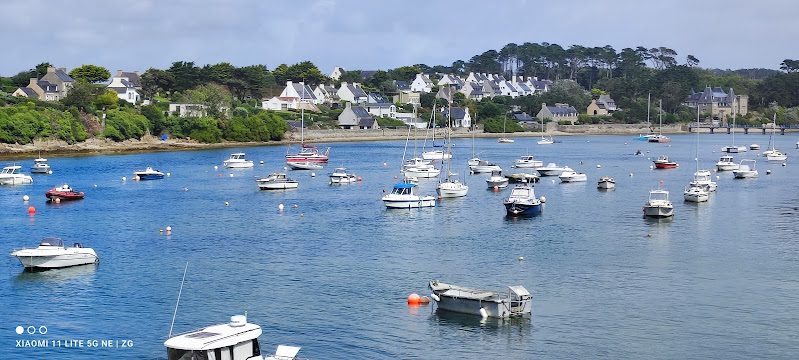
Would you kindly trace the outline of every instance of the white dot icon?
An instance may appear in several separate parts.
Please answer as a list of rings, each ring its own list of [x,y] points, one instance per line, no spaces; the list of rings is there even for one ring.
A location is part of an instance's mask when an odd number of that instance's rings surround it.
[[[16,333],[19,335],[23,334],[24,330],[25,329],[21,326],[17,326],[16,329]]]

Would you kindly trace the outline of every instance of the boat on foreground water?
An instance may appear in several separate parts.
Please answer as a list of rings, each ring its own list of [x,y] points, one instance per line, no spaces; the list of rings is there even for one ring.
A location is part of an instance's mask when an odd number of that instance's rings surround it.
[[[564,172],[568,171],[572,171],[574,170],[567,166],[560,166],[555,163],[550,163],[543,167],[540,167],[536,169],[540,176],[560,176]]]
[[[614,189],[615,187],[615,181],[612,177],[608,176],[603,176],[598,180],[597,184],[597,188],[600,189]]]
[[[39,157],[39,158],[34,159],[34,165],[30,168],[30,172],[32,173],[39,174],[46,174],[50,172],[51,168],[49,164],[47,159]]]
[[[227,168],[252,168],[254,165],[253,161],[245,159],[245,153],[233,153],[227,160],[223,161],[223,166]]]
[[[674,208],[672,203],[669,199],[669,193],[667,190],[658,189],[649,191],[649,198],[643,208],[643,213],[645,217],[670,217],[674,215]]]
[[[165,341],[164,344],[167,349],[167,360],[206,360],[210,359],[251,360],[294,360],[301,347],[279,345],[275,354],[264,357],[261,353],[261,348],[257,338],[263,333],[259,325],[248,323],[245,315],[234,315],[229,323],[213,325],[174,336]]]
[[[19,172],[22,166],[14,165],[4,167],[0,173],[0,185],[27,185],[33,183],[31,176],[24,174]]]
[[[67,183],[62,186],[48,190],[44,195],[50,200],[55,201],[78,200],[83,199],[85,195],[84,192],[78,192],[71,188]]]
[[[138,171],[134,172],[135,176],[140,180],[152,180],[163,179],[165,174],[162,172],[155,169],[151,167],[147,167],[144,171]]]
[[[661,155],[655,160],[653,162],[656,169],[669,169],[676,168],[680,165],[674,161],[670,160],[668,156],[665,155]]]
[[[756,161],[749,159],[743,159],[739,165],[738,169],[732,171],[735,178],[741,179],[746,178],[755,178],[759,176],[758,172],[756,168]]]
[[[25,268],[31,270],[39,270],[61,268],[82,265],[91,264],[99,262],[99,258],[93,249],[83,247],[80,243],[76,243],[71,247],[65,247],[61,238],[53,237],[47,237],[42,240],[37,248],[30,249],[30,248],[15,250],[10,255],[16,257]]]
[[[288,178],[285,173],[272,173],[265,177],[256,180],[260,189],[263,190],[277,190],[294,189],[298,188],[299,183],[295,180]]]
[[[722,155],[716,165],[717,171],[731,171],[739,169],[739,164],[734,161],[734,157],[730,155]]]
[[[339,167],[334,169],[334,171],[329,175],[329,179],[331,184],[346,184],[353,183],[358,181],[358,176],[344,167]]]
[[[444,310],[475,315],[483,317],[503,318],[518,317],[532,314],[532,294],[521,285],[509,286],[507,293],[502,293],[464,287],[443,283],[436,280],[431,280],[428,285],[432,292],[431,297],[436,302],[439,309]]]
[[[321,163],[310,162],[307,161],[303,162],[287,162],[286,164],[293,170],[319,170],[323,169],[323,165],[321,165]]]
[[[417,185],[412,183],[402,182],[394,185],[391,193],[387,194],[382,197],[382,200],[387,208],[399,208],[408,209],[413,208],[432,207],[436,207],[436,200],[434,196],[424,195],[417,194]]]
[[[543,202],[536,197],[533,185],[521,184],[521,185],[517,185],[512,189],[509,197],[503,201],[507,215],[513,216],[520,215],[536,215],[542,213]]]

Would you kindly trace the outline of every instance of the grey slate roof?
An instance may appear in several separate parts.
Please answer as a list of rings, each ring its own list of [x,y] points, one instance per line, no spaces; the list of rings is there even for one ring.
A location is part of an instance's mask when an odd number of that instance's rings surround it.
[[[378,104],[390,103],[383,95],[375,92],[368,93],[369,103]]]
[[[355,98],[368,97],[366,93],[359,87],[357,87],[351,84],[347,84],[348,88]]]
[[[373,119],[372,117],[365,108],[358,106],[353,106],[351,108],[353,112],[359,121],[363,120],[364,119]]]
[[[451,108],[451,113],[450,118],[454,120],[461,120],[465,117],[466,113],[465,109],[458,107],[455,107]],[[450,112],[448,108],[444,108],[443,107],[442,112],[444,116],[448,116],[449,111]]]
[[[19,88],[27,95],[25,96],[33,98],[38,97],[38,94],[32,89],[28,87],[21,87],[23,88]]]
[[[58,88],[56,84],[52,84],[49,82],[45,80],[38,80],[37,85],[41,88],[47,93],[54,93],[58,92]]]
[[[512,115],[517,122],[533,122],[536,120],[526,113],[516,113]]]
[[[63,70],[65,69],[58,68],[60,69],[55,69],[55,74],[61,81],[66,82],[72,82],[76,81]]]
[[[536,90],[540,90],[541,91],[545,90],[548,83],[544,81],[534,80],[532,83]]]
[[[301,99],[304,100],[316,100],[316,97],[313,92],[308,85],[304,85],[297,83],[292,83],[292,85],[295,91],[299,94]]]
[[[410,83],[406,81],[395,81],[394,84],[397,88],[397,90],[402,91],[410,91]]]
[[[554,115],[568,116],[569,115],[576,114],[577,110],[572,106],[547,106],[550,112]]]
[[[141,80],[139,74],[138,74],[134,72],[121,72],[121,76],[119,77],[126,77],[133,87],[141,87]]]

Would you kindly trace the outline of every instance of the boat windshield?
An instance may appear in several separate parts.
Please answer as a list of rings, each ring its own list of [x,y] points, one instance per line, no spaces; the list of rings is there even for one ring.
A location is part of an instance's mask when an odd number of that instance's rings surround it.
[[[2,169],[2,174],[14,174],[16,170],[16,168],[14,167],[6,167]]]
[[[41,241],[40,246],[50,246],[63,247],[63,243],[62,239],[54,237],[48,237],[46,238],[45,238]]]
[[[410,195],[412,194],[412,190],[415,185],[406,183],[400,183],[395,185],[392,191],[392,194],[399,195]]]
[[[510,197],[515,198],[526,198],[531,197],[532,189],[521,187],[523,188],[514,188],[511,193]]]
[[[192,350],[187,350],[168,348],[168,360],[209,360],[208,351]]]
[[[655,192],[654,191],[650,193],[650,200],[654,200],[667,201],[668,199],[668,193],[659,191]]]

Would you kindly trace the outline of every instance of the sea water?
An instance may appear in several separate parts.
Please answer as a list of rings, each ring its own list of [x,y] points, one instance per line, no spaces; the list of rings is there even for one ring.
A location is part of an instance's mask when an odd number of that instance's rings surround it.
[[[736,181],[729,172],[712,174],[720,186],[707,203],[684,203],[682,193],[696,168],[696,135],[677,135],[670,144],[651,144],[626,136],[561,137],[562,143],[538,146],[535,138],[518,138],[514,144],[500,144],[492,139],[477,139],[474,147],[481,158],[500,164],[508,175],[514,160],[525,153],[587,173],[589,182],[562,184],[553,177],[542,178],[535,192],[547,199],[542,215],[529,218],[506,218],[502,201],[511,190],[493,191],[486,186],[487,175],[469,175],[466,162],[472,155],[472,139],[456,139],[451,169],[471,187],[466,198],[442,199],[434,209],[386,210],[379,198],[397,182],[405,141],[332,143],[330,161],[324,170],[287,172],[301,183],[296,191],[259,191],[255,179],[284,169],[285,146],[51,158],[53,175],[34,175],[34,185],[0,188],[0,223],[3,251],[35,246],[43,236],[56,236],[97,250],[100,264],[34,273],[24,272],[17,260],[7,255],[0,263],[1,359],[166,358],[165,346],[185,267],[188,262],[173,334],[227,321],[231,315],[246,313],[250,322],[262,325],[261,349],[271,353],[278,344],[302,345],[301,356],[314,359],[562,358],[795,358],[799,351],[799,242],[797,238],[799,157],[792,136],[777,136],[777,145],[790,155],[786,166],[767,162],[754,151],[735,155],[737,160],[756,157],[760,178]],[[405,300],[409,293],[430,294],[425,285],[431,280],[506,292],[508,285],[523,285],[533,293],[532,318],[501,321],[437,311],[434,306],[408,307]],[[641,215],[649,190],[661,186],[670,191],[676,214],[672,220],[648,220]],[[700,168],[713,169],[728,135],[702,135],[697,149]],[[83,201],[46,204],[44,191],[65,183],[87,194]],[[356,184],[330,186],[327,175],[337,166],[346,166],[364,179]],[[256,164],[253,169],[231,170],[220,166],[231,152],[244,151]],[[149,165],[171,174],[161,181],[133,181],[133,172]],[[681,165],[677,170],[651,170],[652,160],[665,153]],[[616,178],[616,190],[598,192],[595,181],[606,174]],[[437,180],[420,180],[420,193],[434,195]],[[767,136],[746,135],[736,140],[768,144]],[[421,153],[421,143],[408,145],[407,156]],[[27,169],[33,159],[18,159]],[[28,216],[28,206],[36,207],[36,215]]]

